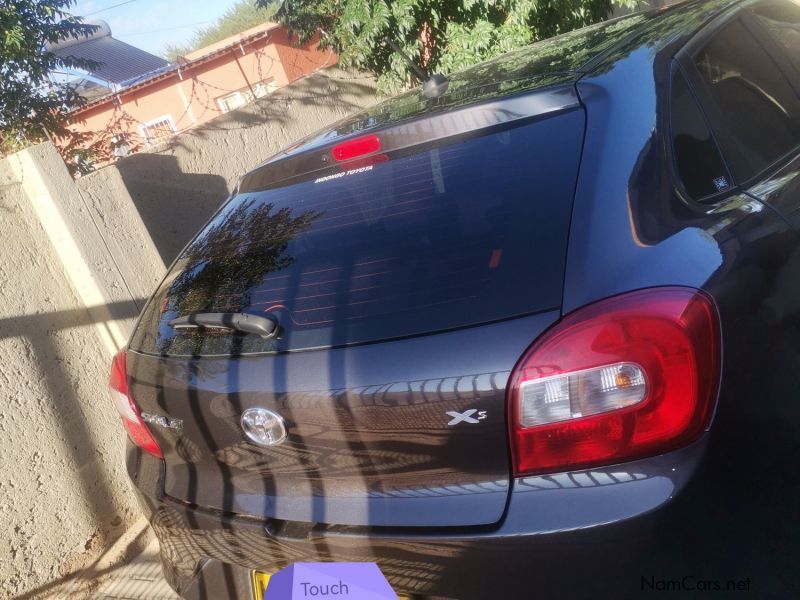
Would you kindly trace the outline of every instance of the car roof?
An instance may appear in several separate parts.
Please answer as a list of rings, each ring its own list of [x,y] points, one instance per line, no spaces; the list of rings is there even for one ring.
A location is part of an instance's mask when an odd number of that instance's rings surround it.
[[[571,84],[584,76],[597,70],[607,70],[638,48],[645,46],[657,49],[677,40],[687,40],[709,20],[727,8],[739,3],[728,0],[697,0],[630,14],[543,40],[447,76],[449,84],[445,93],[436,98],[426,98],[420,87],[390,98],[299,140],[261,164],[255,170],[327,145],[388,127],[406,121],[442,112],[449,112],[485,101]]]

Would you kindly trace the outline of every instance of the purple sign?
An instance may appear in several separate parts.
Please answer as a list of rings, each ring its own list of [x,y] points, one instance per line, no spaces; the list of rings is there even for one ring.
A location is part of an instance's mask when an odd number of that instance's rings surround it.
[[[262,600],[304,600],[308,599],[365,600],[397,600],[397,595],[392,589],[385,577],[375,563],[346,563],[329,562],[325,563],[296,563],[276,573],[270,579]]]

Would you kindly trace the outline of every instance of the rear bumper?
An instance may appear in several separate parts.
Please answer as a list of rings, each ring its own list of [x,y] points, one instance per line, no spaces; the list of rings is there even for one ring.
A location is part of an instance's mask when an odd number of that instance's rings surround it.
[[[663,548],[664,519],[672,500],[688,483],[704,451],[705,440],[664,456],[598,469],[514,480],[505,517],[499,525],[481,530],[418,530],[306,527],[223,514],[184,505],[161,495],[161,462],[130,448],[128,468],[142,504],[159,539],[165,574],[171,585],[185,598],[218,598],[251,599],[249,573],[251,569],[273,572],[295,562],[324,561],[376,561],[398,593],[461,599],[496,597],[510,598],[551,597],[574,598],[630,595],[642,591],[642,577],[648,577],[648,561],[656,555],[656,543]]]

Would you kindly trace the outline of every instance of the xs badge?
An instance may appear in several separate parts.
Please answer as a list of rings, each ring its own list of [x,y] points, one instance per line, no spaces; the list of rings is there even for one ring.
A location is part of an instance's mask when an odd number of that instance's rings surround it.
[[[461,413],[454,411],[447,411],[446,414],[453,418],[448,422],[448,426],[452,426],[462,422],[472,424],[476,424],[487,417],[487,411],[478,411],[478,409],[470,409]]]

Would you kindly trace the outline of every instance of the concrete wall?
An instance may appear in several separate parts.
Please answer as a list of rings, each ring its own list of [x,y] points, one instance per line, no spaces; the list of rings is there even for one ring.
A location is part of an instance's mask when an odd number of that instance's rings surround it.
[[[309,77],[256,103],[177,137],[154,152],[133,156],[73,182],[54,147],[46,143],[0,161],[0,444],[0,531],[5,532],[0,551],[0,598],[56,597],[59,580],[91,564],[138,515],[123,467],[124,430],[108,398],[106,385],[111,355],[126,342],[136,316],[173,258],[223,201],[241,174],[290,142],[375,100],[371,80],[331,70]]]
[[[100,215],[109,212],[106,203],[125,197],[126,191],[139,214],[164,263],[169,264],[192,236],[207,220],[233,188],[238,178],[248,170],[299,138],[375,102],[373,79],[364,76],[329,68],[300,80],[248,106],[222,116],[175,137],[169,142],[148,152],[130,156],[77,180],[78,188]]]
[[[136,312],[130,297],[114,300],[99,291],[95,278],[113,279],[113,265],[101,260],[103,249],[84,264],[75,241],[97,242],[97,236],[73,225],[92,226],[87,222],[62,215],[62,210],[78,210],[76,217],[87,213],[71,203],[80,199],[64,166],[53,146],[39,146],[0,162],[0,410],[0,526],[4,543],[0,547],[0,598],[23,597],[27,592],[45,596],[48,586],[87,563],[135,518],[137,511],[123,474],[124,431],[107,397],[105,382],[111,353],[124,339],[125,317],[132,318]]]

